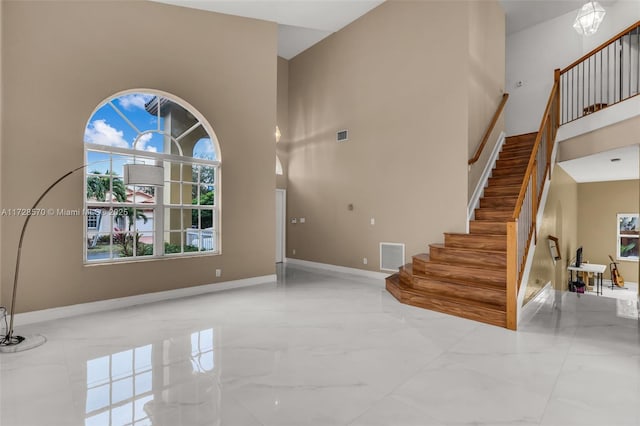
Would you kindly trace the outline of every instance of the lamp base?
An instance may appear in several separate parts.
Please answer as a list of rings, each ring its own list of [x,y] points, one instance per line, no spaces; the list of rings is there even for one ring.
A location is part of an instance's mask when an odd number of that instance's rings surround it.
[[[42,345],[47,341],[46,337],[39,335],[32,336],[23,337],[19,336],[13,336],[13,339],[15,339],[15,343],[13,342],[9,344],[0,344],[0,353],[12,353],[24,351],[38,347]]]

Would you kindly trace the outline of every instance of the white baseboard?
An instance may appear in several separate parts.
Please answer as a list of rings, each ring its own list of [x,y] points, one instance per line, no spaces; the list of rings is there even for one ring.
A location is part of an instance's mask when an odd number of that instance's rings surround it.
[[[468,203],[467,232],[469,227],[469,221],[473,220],[476,208],[479,206],[479,201],[482,196],[487,183],[503,145],[506,139],[506,136],[503,130],[500,134],[497,141],[494,146],[491,154],[485,166],[474,191]]]
[[[278,277],[274,274],[262,276],[185,288],[157,292],[132,296],[66,306],[23,313],[15,314],[15,325],[18,326],[64,318],[105,311],[162,301],[187,297],[220,291],[276,282]]]
[[[548,282],[539,292],[538,294],[518,311],[518,325],[524,324],[533,318],[538,311],[546,304],[554,303],[553,302],[556,293],[553,289],[551,282]]]
[[[298,259],[286,258],[285,261],[288,264],[309,268],[325,270],[342,273],[361,276],[369,278],[385,280],[383,279],[392,274],[388,273],[384,273],[359,269],[340,266],[303,260]]]

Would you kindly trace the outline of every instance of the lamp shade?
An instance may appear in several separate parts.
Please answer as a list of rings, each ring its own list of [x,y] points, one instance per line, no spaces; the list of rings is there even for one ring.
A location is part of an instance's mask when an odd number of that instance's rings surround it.
[[[579,34],[587,36],[594,34],[598,29],[603,20],[606,13],[605,9],[596,1],[591,1],[586,3],[585,3],[579,11],[574,23],[573,27]]]
[[[163,167],[159,166],[144,164],[124,164],[124,175],[123,177],[125,185],[150,186],[163,186],[164,178]]]

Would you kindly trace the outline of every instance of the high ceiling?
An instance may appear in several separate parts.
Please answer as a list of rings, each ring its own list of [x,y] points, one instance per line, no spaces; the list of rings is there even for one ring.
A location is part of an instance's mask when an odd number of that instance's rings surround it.
[[[153,0],[159,2],[215,12],[270,21],[278,23],[278,55],[286,59],[290,59],[331,34],[339,30],[382,3],[385,0],[231,0]]]
[[[385,0],[152,0],[159,2],[227,14],[276,22],[278,26],[278,54],[286,59],[290,59],[331,34],[339,30],[381,4]],[[608,180],[627,179],[631,176],[638,176],[638,157],[637,148],[614,153],[604,153],[563,163],[563,167],[579,182],[589,179]],[[551,19],[579,9],[587,0],[499,0],[506,14],[506,29],[507,35],[517,32]],[[614,164],[609,162],[611,155],[623,158],[629,156],[630,160]],[[598,0],[605,8],[614,4],[617,0]],[[591,178],[584,177],[595,170],[600,171]]]
[[[286,59],[290,59],[331,34],[337,31],[384,2],[384,0],[152,0],[159,2],[227,14],[247,17],[279,23],[278,54]],[[542,22],[578,9],[587,0],[499,0],[506,14],[506,34],[517,32]],[[600,0],[601,4],[606,7],[612,4],[617,0]],[[414,0],[418,1],[433,1],[431,0]]]

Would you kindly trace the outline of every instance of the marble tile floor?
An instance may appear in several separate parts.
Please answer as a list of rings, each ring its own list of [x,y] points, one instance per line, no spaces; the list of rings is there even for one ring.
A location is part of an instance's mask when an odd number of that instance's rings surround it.
[[[385,291],[381,280],[282,265],[275,283],[19,327],[19,334],[42,333],[49,339],[45,346],[18,354],[0,354],[0,426],[83,426],[310,425],[379,425],[402,426],[448,425],[640,425],[640,330],[638,318],[620,316],[615,300],[561,292],[548,299],[517,333],[507,330],[401,304]]]

